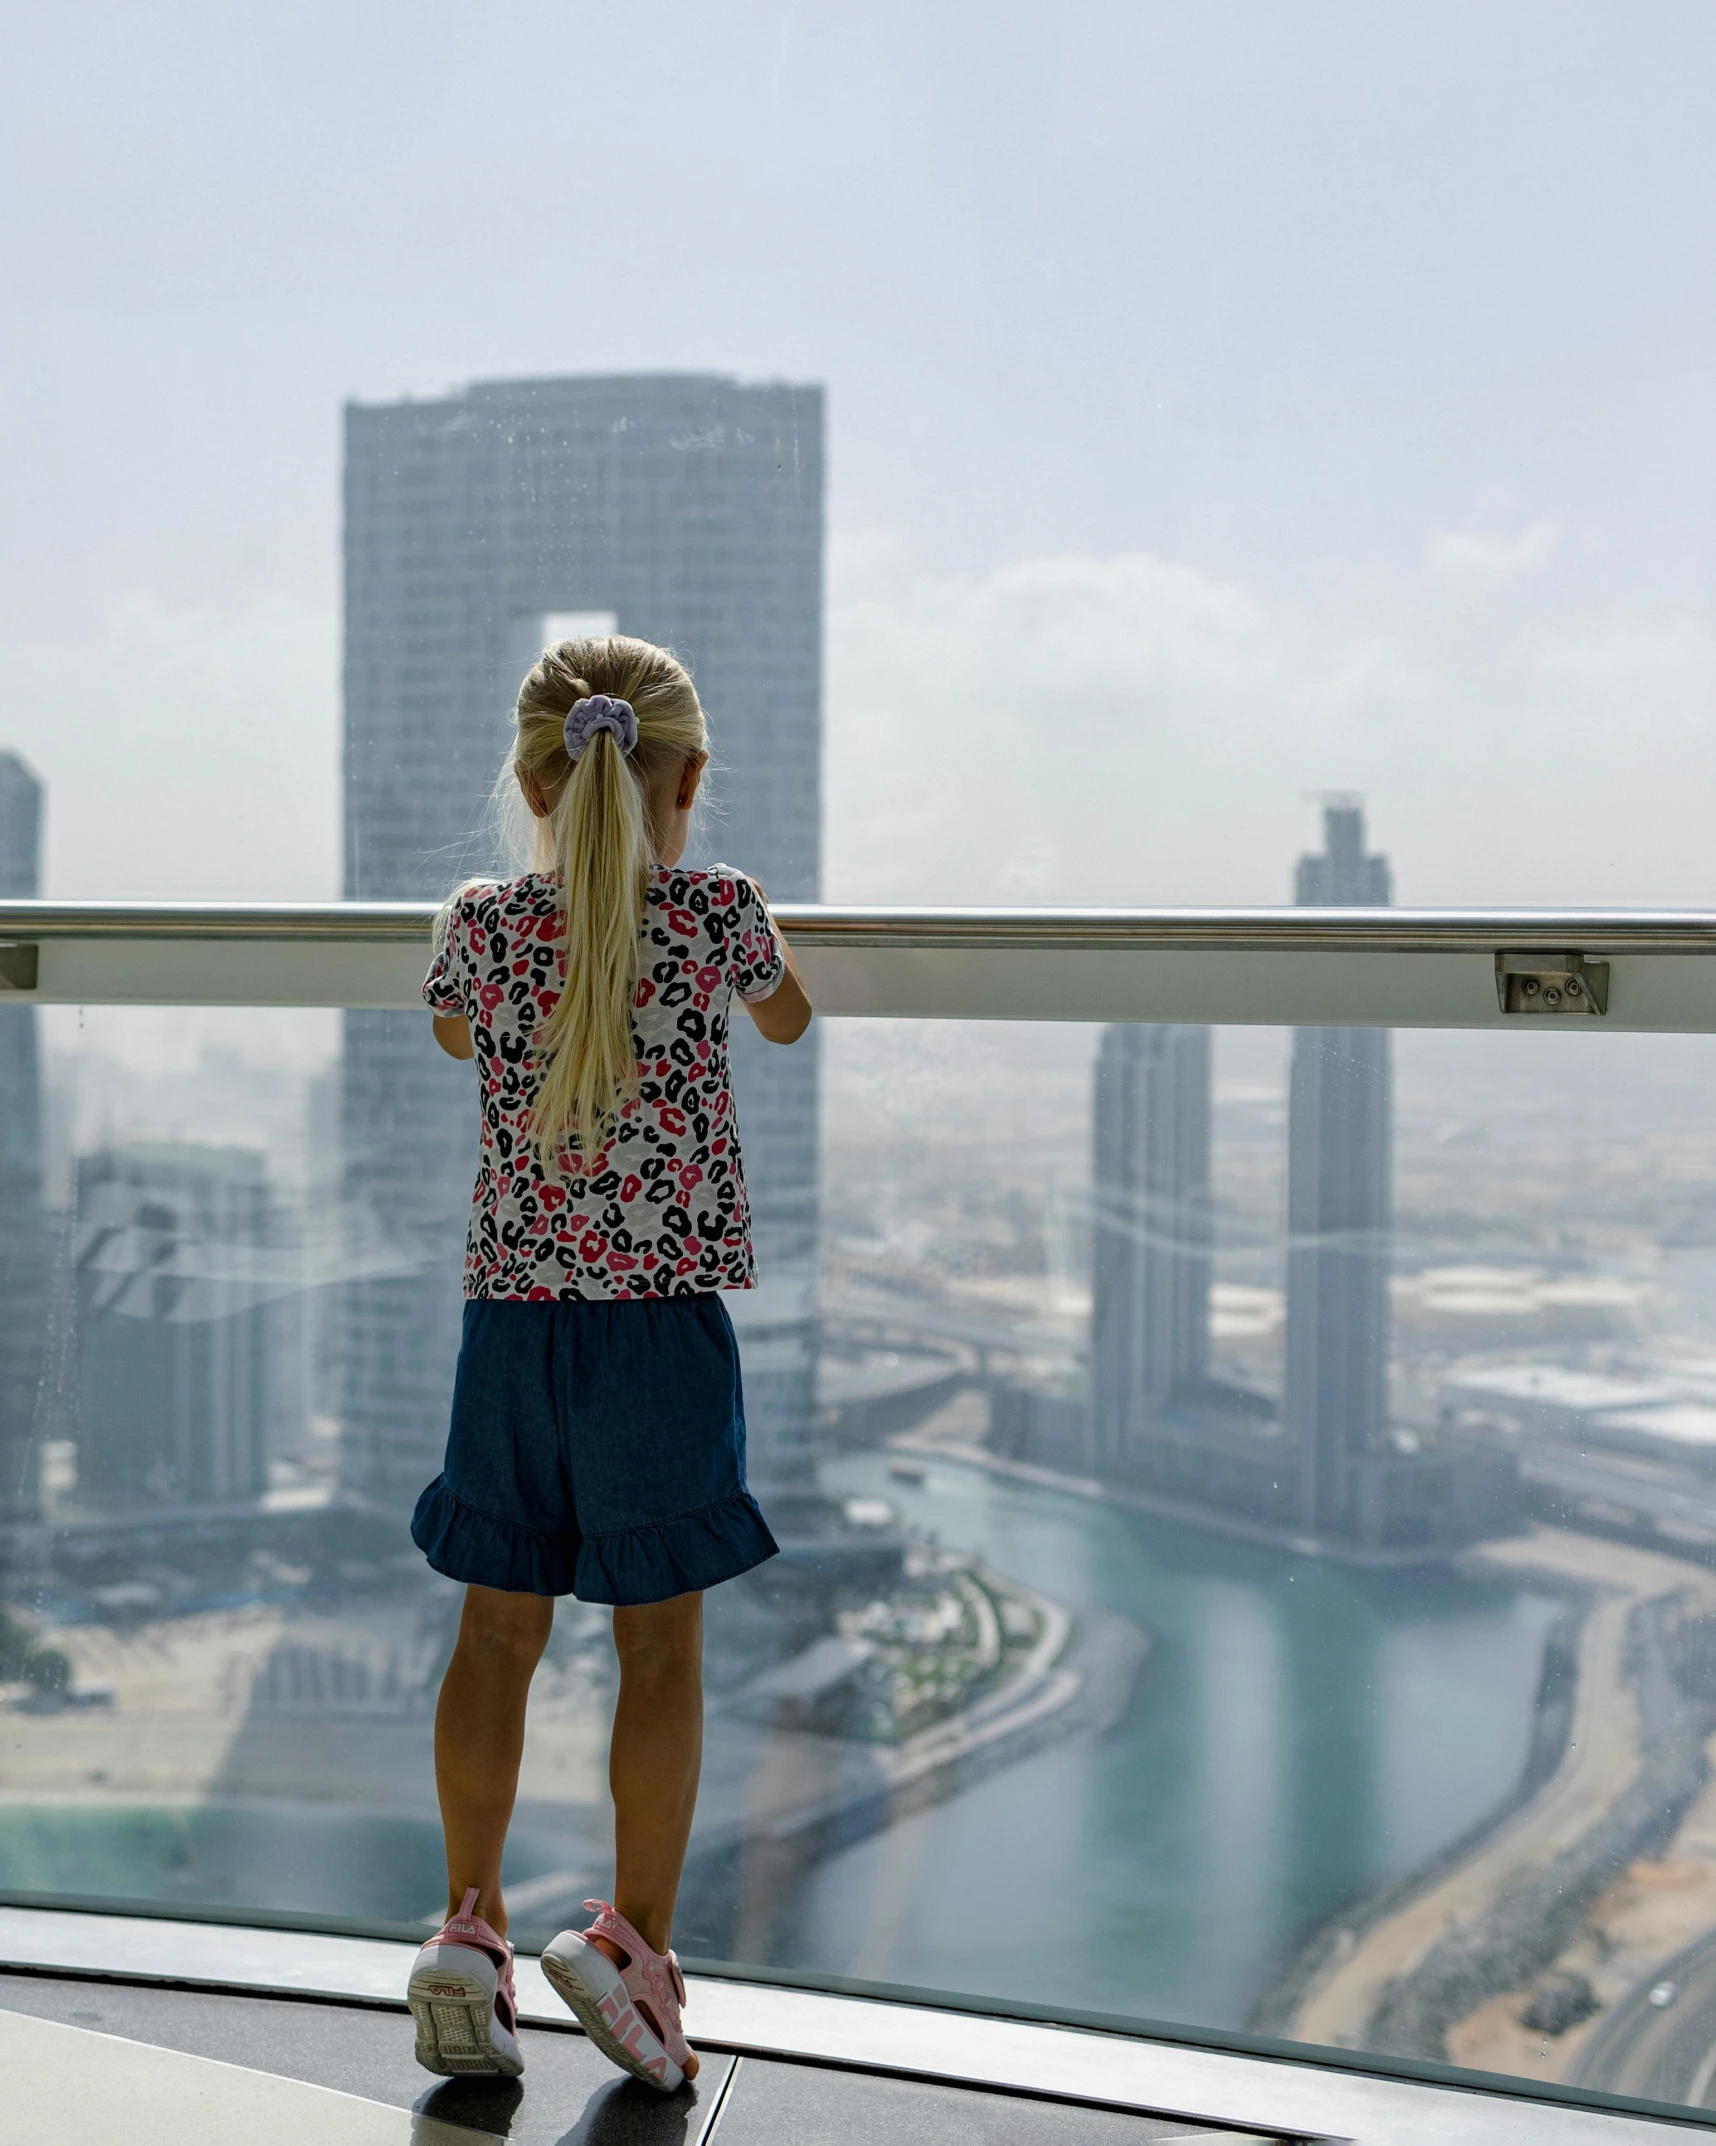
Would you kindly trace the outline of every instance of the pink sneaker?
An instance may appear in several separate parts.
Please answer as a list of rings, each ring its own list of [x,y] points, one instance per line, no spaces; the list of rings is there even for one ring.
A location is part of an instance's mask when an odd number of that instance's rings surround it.
[[[552,1986],[573,2011],[591,2039],[613,2062],[667,2094],[683,2083],[690,2048],[680,2026],[685,1987],[675,1953],[652,1951],[632,1925],[608,1903],[588,1899],[584,1904],[597,1918],[585,1932],[567,1931],[557,1936],[541,1955],[542,1970]],[[616,1944],[626,1958],[620,1968],[589,1940],[597,1936]]]
[[[525,2065],[516,2035],[517,2011],[513,1970],[513,1946],[473,1912],[479,1891],[472,1887],[465,1895],[459,1913],[421,1947],[408,1982],[407,2000],[416,2028],[416,2059],[424,2068],[443,2076],[498,2073],[517,2078]]]

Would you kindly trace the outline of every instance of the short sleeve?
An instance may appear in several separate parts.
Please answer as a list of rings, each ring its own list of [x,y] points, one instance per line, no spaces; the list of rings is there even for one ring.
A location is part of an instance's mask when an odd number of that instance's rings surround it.
[[[736,896],[733,925],[729,941],[729,979],[733,992],[744,1002],[755,1004],[769,997],[779,986],[786,972],[785,951],[756,884],[741,874],[733,874]]]
[[[471,971],[471,951],[469,936],[472,914],[471,898],[467,895],[454,903],[448,916],[446,928],[422,989],[423,1000],[435,1014],[449,1016],[465,1012],[467,1005],[467,987]]]

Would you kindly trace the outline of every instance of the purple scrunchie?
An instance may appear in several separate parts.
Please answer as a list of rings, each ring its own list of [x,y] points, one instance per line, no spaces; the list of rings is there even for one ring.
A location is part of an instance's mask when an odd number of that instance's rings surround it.
[[[565,718],[564,733],[565,750],[569,759],[575,764],[597,731],[606,730],[613,735],[623,755],[631,755],[639,737],[635,711],[627,701],[602,694],[596,694],[576,701]]]

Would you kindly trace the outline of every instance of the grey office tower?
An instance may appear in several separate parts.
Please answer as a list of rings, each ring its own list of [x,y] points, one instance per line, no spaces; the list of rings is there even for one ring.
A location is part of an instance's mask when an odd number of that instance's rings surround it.
[[[43,1212],[41,1087],[36,1013],[32,1006],[5,1004],[0,996],[0,1303],[5,1309],[0,1324],[0,1519],[28,1520],[39,1511],[39,1418],[47,1317],[49,1247]],[[0,752],[0,899],[29,899],[38,896],[42,786],[20,757]]]
[[[711,723],[717,815],[699,850],[752,870],[773,898],[815,898],[819,883],[824,406],[820,389],[698,375],[556,379],[476,385],[444,400],[347,409],[345,466],[345,890],[350,897],[440,896],[461,876],[494,863],[473,841],[506,742],[513,697],[554,613],[608,614],[619,629],[672,648],[690,665]],[[366,1203],[400,1257],[400,1273],[345,1289],[343,1471],[348,1490],[397,1510],[438,1467],[459,1328],[459,1253],[474,1167],[476,1124],[469,1070],[439,1059],[420,1016],[354,1011],[346,1019],[342,1128],[348,1198]],[[730,1304],[743,1336],[752,1477],[760,1487],[808,1486],[814,1402],[817,1074],[814,1047],[770,1052],[740,1019],[733,1024],[736,1081],[762,1288]]]
[[[185,1143],[141,1143],[107,1148],[79,1156],[76,1172],[76,1216],[78,1476],[80,1497],[122,1512],[247,1504],[266,1489],[268,1426],[281,1397],[280,1311],[265,1255],[279,1243],[280,1228],[261,1152]]]
[[[1390,1035],[1385,1029],[1312,1028],[1294,1031],[1289,1102],[1287,1295],[1283,1419],[1299,1453],[1300,1523],[1319,1534],[1358,1531],[1359,1472],[1351,1464],[1381,1447],[1386,1429],[1392,1154]],[[1365,852],[1363,810],[1351,803],[1325,807],[1325,849],[1298,862],[1295,901],[1310,906],[1385,905],[1391,899],[1388,860]]]
[[[1097,1060],[1094,1091],[1092,1400],[1096,1466],[1104,1475],[1126,1467],[1172,1407],[1199,1401],[1207,1384],[1211,1269],[1211,1035],[1208,1027],[1117,1023],[1105,1030]]]

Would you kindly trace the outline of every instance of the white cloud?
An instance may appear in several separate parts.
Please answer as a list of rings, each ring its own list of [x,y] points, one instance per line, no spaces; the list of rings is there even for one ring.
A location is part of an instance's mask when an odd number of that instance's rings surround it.
[[[1294,858],[1317,834],[1308,789],[1362,790],[1403,902],[1716,902],[1716,850],[1707,833],[1716,780],[1716,630],[1683,610],[1596,607],[1551,571],[1500,605],[1450,607],[1433,577],[1363,585],[1293,607],[1178,562],[1137,553],[1017,559],[984,574],[927,574],[886,530],[835,544],[828,627],[827,896],[905,902],[1273,902],[1287,898]],[[21,749],[49,783],[47,891],[59,894],[326,898],[338,889],[337,619],[279,595],[221,606],[176,604],[143,590],[113,605],[77,637],[0,642],[0,745]]]
[[[1043,701],[1101,692],[1120,669],[1134,683],[1223,687],[1252,684],[1267,676],[1275,660],[1262,607],[1244,593],[1177,564],[1145,555],[1048,557],[1005,565],[987,574],[926,578],[902,570],[897,551],[890,585],[848,598],[836,587],[837,630],[848,640],[873,633],[882,651],[930,632],[943,640],[948,666],[1007,689],[1036,673]]]
[[[1436,572],[1490,579],[1506,579],[1547,561],[1560,540],[1558,526],[1550,520],[1540,520],[1513,536],[1477,531],[1448,531],[1433,535],[1426,548],[1426,561]]]
[[[828,898],[906,902],[1183,903],[1286,900],[1294,858],[1318,833],[1307,790],[1355,789],[1368,795],[1373,839],[1395,859],[1398,900],[1468,903],[1716,902],[1716,855],[1705,830],[1716,781],[1716,633],[1683,614],[1591,616],[1589,604],[1545,584],[1533,605],[1451,618],[1435,587],[1420,579],[1328,597],[1319,609],[1266,604],[1246,590],[1160,558],[1071,555],[1012,563],[983,576],[914,573],[902,546],[868,542],[855,592],[837,553],[829,619]]]
[[[1048,558],[1007,565],[987,575],[914,576],[897,551],[870,544],[856,595],[837,578],[829,617],[831,890],[903,898],[1055,901],[1080,878],[1084,830],[1109,819],[1116,789],[1150,784],[1151,765],[1182,750],[1166,736],[1190,709],[1206,712],[1265,689],[1280,669],[1281,651],[1260,607],[1242,593],[1184,567],[1145,556]],[[1221,751],[1214,732],[1199,750]]]
[[[1618,690],[1676,708],[1695,721],[1708,722],[1716,708],[1716,635],[1704,621],[1682,618],[1651,621],[1619,620],[1569,634],[1529,634],[1521,651],[1522,661],[1546,680],[1604,691]]]

